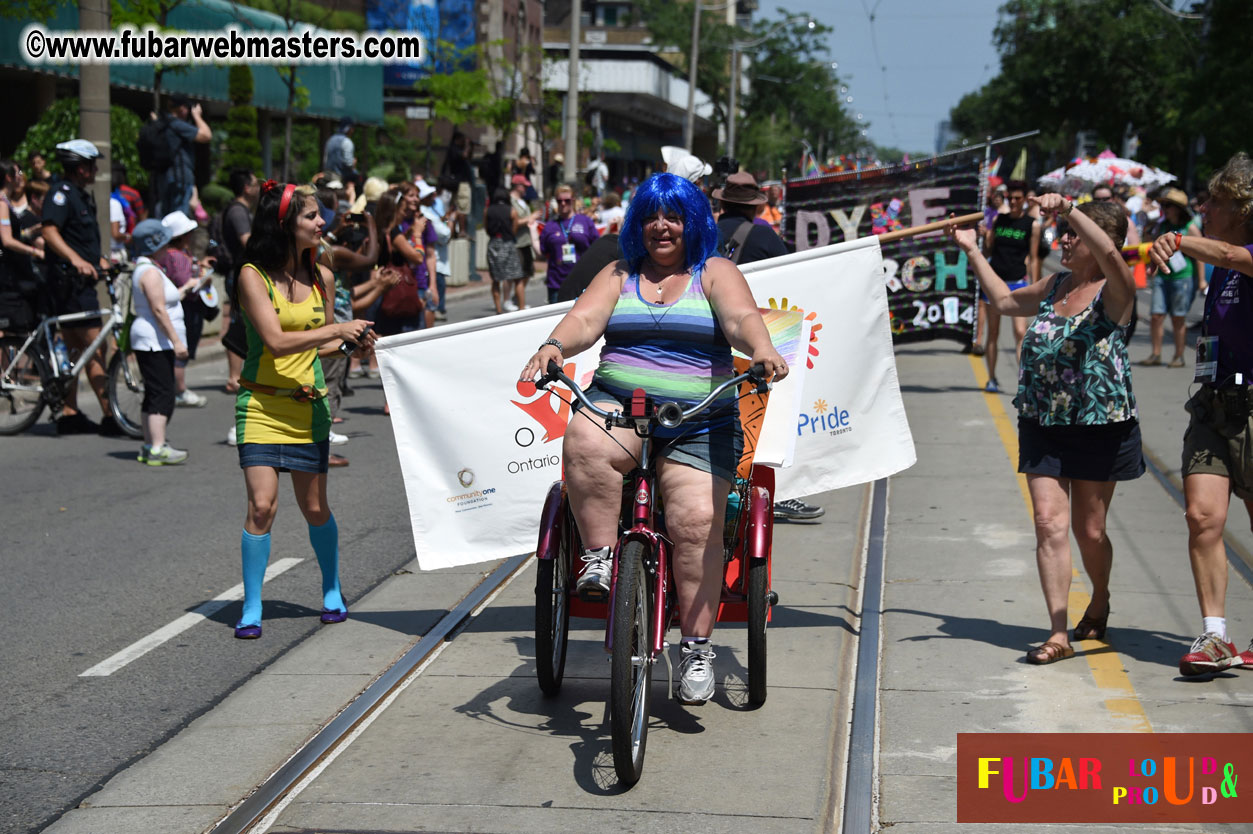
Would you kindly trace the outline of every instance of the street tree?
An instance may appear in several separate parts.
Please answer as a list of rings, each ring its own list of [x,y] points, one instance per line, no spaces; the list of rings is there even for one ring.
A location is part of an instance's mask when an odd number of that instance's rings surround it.
[[[1042,133],[1033,143],[1057,162],[1070,158],[1077,131],[1095,131],[1103,145],[1118,149],[1127,130],[1139,135],[1142,160],[1178,171],[1186,164],[1187,147],[1201,100],[1192,98],[1198,56],[1203,50],[1201,21],[1175,15],[1154,3],[1131,0],[1010,0],[1001,6],[994,36],[1002,64],[999,74],[977,91],[964,96],[950,114],[956,133],[970,141],[1038,128]],[[1244,0],[1213,0],[1212,7],[1248,7]]]

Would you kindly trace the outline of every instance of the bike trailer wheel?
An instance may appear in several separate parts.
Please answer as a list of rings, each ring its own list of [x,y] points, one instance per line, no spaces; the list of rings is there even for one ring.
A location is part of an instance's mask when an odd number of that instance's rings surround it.
[[[541,691],[550,696],[557,694],[563,681],[569,634],[569,582],[572,560],[572,530],[561,531],[559,548],[552,559],[538,559],[535,595],[535,630],[537,678]],[[566,523],[572,523],[567,514]]]

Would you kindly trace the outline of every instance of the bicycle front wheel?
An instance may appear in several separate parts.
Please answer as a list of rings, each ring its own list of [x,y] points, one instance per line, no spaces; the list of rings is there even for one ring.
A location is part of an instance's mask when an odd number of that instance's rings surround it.
[[[652,590],[644,564],[645,547],[642,542],[630,541],[621,549],[614,595],[611,671],[611,725],[614,766],[620,782],[628,787],[637,783],[642,773],[647,738],[652,664],[651,653],[653,641],[651,632]]]
[[[110,361],[108,372],[108,394],[111,413],[120,428],[130,437],[139,438],[143,437],[142,426],[142,405],[144,397],[144,386],[141,373],[133,352],[116,351]]]
[[[31,352],[19,352],[26,339],[13,336],[0,337],[0,435],[15,435],[25,431],[37,421],[46,406],[42,393],[41,378],[37,361]]]

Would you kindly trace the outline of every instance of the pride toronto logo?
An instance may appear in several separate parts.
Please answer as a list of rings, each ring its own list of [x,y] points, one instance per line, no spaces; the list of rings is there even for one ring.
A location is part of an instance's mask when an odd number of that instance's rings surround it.
[[[798,438],[811,434],[821,434],[837,435],[853,431],[849,412],[836,406],[832,406],[822,397],[813,402],[809,410],[802,410],[798,418],[797,430]]]
[[[1239,774],[1253,765],[1250,734],[1158,734],[1154,733],[1100,734],[1042,734],[958,733],[957,821],[963,823],[1102,823],[1106,822],[1227,823],[1253,821],[1253,800],[1240,797]]]

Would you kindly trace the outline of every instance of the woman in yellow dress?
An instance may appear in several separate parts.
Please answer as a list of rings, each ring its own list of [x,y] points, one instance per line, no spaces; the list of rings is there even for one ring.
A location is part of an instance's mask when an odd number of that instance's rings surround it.
[[[247,487],[248,511],[241,537],[241,554],[245,596],[242,615],[235,628],[235,637],[250,640],[261,636],[261,588],[270,552],[270,532],[276,512],[280,471],[290,471],[297,502],[309,526],[309,536],[322,573],[322,623],[339,623],[348,617],[338,577],[338,530],[326,498],[331,418],[318,348],[331,343],[373,344],[368,320],[334,323],[332,311],[332,273],[314,262],[324,223],[312,188],[266,182],[263,187],[237,286],[245,324],[248,348],[236,401],[236,430],[240,463]]]

